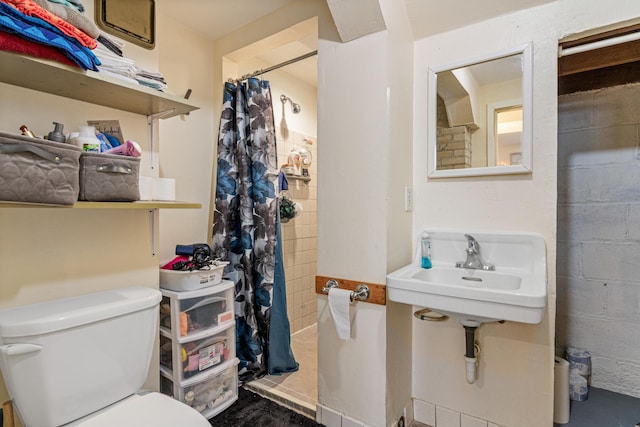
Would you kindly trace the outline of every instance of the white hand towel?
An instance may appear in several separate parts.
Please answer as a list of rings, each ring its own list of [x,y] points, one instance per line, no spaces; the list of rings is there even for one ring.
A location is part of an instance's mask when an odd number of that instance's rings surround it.
[[[328,294],[328,301],[331,314],[333,318],[337,333],[339,338],[346,341],[350,340],[350,320],[349,311],[351,291],[343,289],[331,288]]]

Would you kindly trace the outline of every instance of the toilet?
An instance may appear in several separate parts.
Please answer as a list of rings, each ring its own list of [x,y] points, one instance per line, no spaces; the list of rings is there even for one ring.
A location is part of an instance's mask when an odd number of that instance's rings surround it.
[[[94,293],[9,309],[0,310],[0,369],[15,409],[25,427],[49,427],[60,426],[89,427],[126,426],[147,427],[211,427],[207,419],[194,409],[168,396],[155,392],[139,391],[146,379],[158,329],[158,305],[162,297],[158,290],[142,287],[131,287]]]

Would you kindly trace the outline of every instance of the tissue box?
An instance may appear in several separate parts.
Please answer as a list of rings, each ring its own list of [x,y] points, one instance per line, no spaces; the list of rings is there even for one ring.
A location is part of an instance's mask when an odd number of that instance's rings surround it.
[[[72,145],[18,135],[0,132],[0,200],[8,201],[69,205],[73,204],[78,200],[79,186],[79,180],[78,173],[81,150],[77,147]]]
[[[140,157],[135,157],[111,154],[83,152],[80,158],[80,190],[79,199],[86,201],[134,201],[139,200],[139,181]]]

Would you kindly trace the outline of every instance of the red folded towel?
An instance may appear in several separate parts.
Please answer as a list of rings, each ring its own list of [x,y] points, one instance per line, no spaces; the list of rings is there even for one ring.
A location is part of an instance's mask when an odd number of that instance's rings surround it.
[[[50,60],[54,60],[74,67],[78,67],[78,65],[67,57],[59,50],[53,47],[44,45],[24,39],[14,34],[5,32],[0,30],[0,50],[13,52]]]

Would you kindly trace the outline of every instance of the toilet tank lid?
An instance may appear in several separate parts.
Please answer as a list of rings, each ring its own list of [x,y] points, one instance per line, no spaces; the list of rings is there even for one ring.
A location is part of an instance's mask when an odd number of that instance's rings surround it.
[[[158,290],[144,287],[130,287],[126,288],[115,289],[38,303],[4,310],[0,310],[0,338],[34,336],[62,330],[146,309],[158,304],[161,299],[161,294]]]

